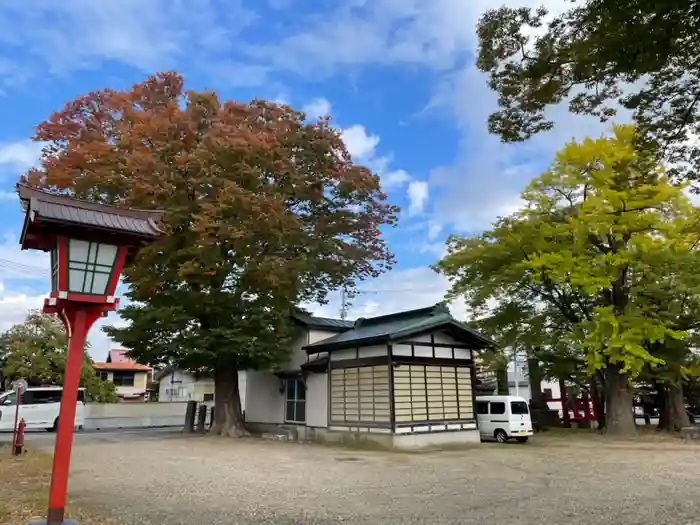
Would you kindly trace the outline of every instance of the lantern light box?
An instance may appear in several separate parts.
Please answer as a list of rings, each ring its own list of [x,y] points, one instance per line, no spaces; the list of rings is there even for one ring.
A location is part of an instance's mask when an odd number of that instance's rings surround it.
[[[156,224],[162,219],[163,212],[129,209],[83,201],[34,189],[24,185],[18,185],[19,196],[25,209],[25,220],[21,241],[22,249],[37,249],[51,252],[51,293],[47,305],[55,305],[57,300],[67,300],[76,302],[114,304],[116,289],[122,269],[142,245],[157,239],[163,234]]]

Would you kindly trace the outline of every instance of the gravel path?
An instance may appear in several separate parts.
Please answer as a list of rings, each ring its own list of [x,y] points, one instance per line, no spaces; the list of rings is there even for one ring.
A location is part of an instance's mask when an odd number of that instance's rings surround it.
[[[665,442],[611,444],[598,440],[539,438],[527,445],[484,444],[465,450],[423,454],[369,452],[276,442],[195,437],[160,441],[89,443],[75,448],[69,493],[82,504],[120,516],[122,525],[355,523],[360,524],[554,524],[700,524],[700,446]]]

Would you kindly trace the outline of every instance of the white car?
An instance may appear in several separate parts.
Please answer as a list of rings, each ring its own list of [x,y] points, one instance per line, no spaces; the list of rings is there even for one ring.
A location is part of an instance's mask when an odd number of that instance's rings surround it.
[[[527,400],[521,397],[517,396],[492,395],[494,396],[476,396],[477,420],[480,433],[482,439],[495,439],[500,443],[504,443],[512,438],[521,443],[525,443],[534,434]]]
[[[19,419],[24,419],[27,430],[44,429],[51,431],[56,431],[59,417],[62,387],[31,387],[22,393],[19,409]],[[17,392],[7,392],[0,395],[0,431],[12,431],[14,427],[17,404]],[[78,393],[78,399],[76,408],[75,427],[83,429],[85,414],[85,392],[82,387]]]

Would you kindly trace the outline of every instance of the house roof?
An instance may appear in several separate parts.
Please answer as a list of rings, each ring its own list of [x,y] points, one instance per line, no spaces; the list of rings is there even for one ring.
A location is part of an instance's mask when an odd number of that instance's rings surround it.
[[[310,314],[300,309],[294,309],[292,313],[292,319],[309,328],[313,329],[342,332],[354,328],[354,322],[345,320],[313,316]]]
[[[114,363],[100,362],[96,362],[92,364],[96,370],[115,371],[150,371],[151,367],[144,365],[132,362],[120,362]]]
[[[447,308],[443,303],[439,303],[435,306],[371,318],[361,318],[355,321],[352,329],[331,337],[304,347],[308,353],[322,352],[386,342],[402,340],[411,336],[439,329],[446,331],[457,340],[478,349],[495,346],[495,343],[479,333],[454,319]]]
[[[156,239],[164,233],[157,226],[158,221],[162,220],[163,212],[120,207],[85,201],[62,195],[58,195],[39,190],[22,184],[17,184],[18,193],[26,213],[25,223],[22,234],[21,244],[26,248],[41,248],[39,239],[45,227],[80,228],[88,228],[101,232],[106,232],[117,235],[148,239]]]

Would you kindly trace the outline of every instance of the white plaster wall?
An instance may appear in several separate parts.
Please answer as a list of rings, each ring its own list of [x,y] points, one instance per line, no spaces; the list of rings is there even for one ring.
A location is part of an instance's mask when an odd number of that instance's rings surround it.
[[[333,361],[347,360],[356,358],[357,352],[355,348],[350,348],[348,349],[337,350],[330,353],[330,359]]]
[[[292,340],[292,348],[289,359],[283,368],[286,370],[298,370],[302,364],[306,363],[307,359],[307,353],[301,348],[308,344],[309,337],[309,333],[305,328]]]
[[[385,356],[387,355],[387,347],[386,343],[381,345],[367,346],[359,348],[359,357],[362,358]]]
[[[214,383],[213,379],[207,378],[196,380],[192,374],[186,371],[180,370],[176,370],[162,378],[159,383],[159,396],[158,400],[160,403],[177,402],[186,402],[191,400],[199,402],[204,402],[204,394],[214,394]],[[238,371],[239,387],[239,392],[242,410],[246,410],[247,378],[247,371]],[[181,380],[181,384],[176,382]]]
[[[246,411],[246,421],[253,423],[271,423],[282,424],[284,421],[284,393],[279,393],[280,385],[279,378],[268,372],[249,370],[247,374]]]
[[[445,332],[437,331],[432,333],[433,338],[435,343],[442,344],[462,344],[457,341]],[[414,341],[429,343],[431,342],[431,333],[428,333],[409,338]]]
[[[307,362],[307,352],[302,348],[305,346],[337,335],[337,332],[333,332],[316,330],[309,330],[303,329],[293,341],[291,354],[289,360],[284,368],[285,370],[292,371],[300,369],[301,365]],[[312,354],[313,357],[318,354]]]
[[[315,330],[311,329],[313,330],[309,330],[309,334],[308,336],[309,342],[306,344],[312,344],[320,341],[334,336],[340,332],[323,331],[319,330]]]
[[[410,434],[398,434],[393,436],[393,443],[395,448],[410,450],[415,449],[420,449],[450,445],[454,445],[476,443],[480,443],[480,436],[479,432],[476,428],[475,430],[468,430],[444,432],[434,432]]]
[[[328,425],[327,416],[328,418],[328,381],[326,372],[321,374],[310,374],[306,380],[307,389],[306,394],[306,412],[307,426],[314,427],[321,427],[326,428]]]
[[[187,403],[122,403],[108,404],[86,403],[85,408],[85,415],[84,428],[90,430],[118,428],[141,428],[175,426],[184,426]]]
[[[175,370],[159,380],[159,391],[158,402],[185,402],[191,399],[194,393],[194,376],[188,372],[181,370]]]

